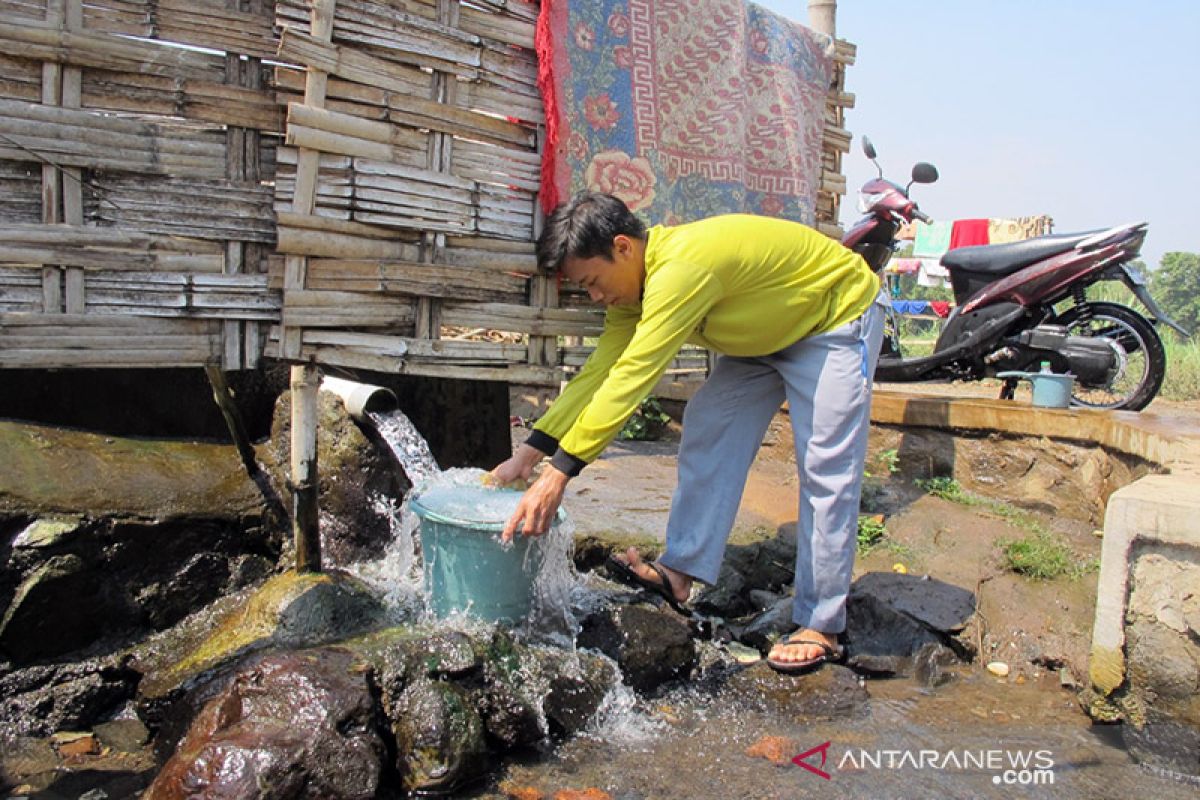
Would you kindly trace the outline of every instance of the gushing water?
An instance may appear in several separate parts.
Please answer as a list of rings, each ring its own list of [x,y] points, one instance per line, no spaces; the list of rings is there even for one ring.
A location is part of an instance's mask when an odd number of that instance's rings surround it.
[[[410,507],[410,500],[419,499],[422,504],[435,499],[438,511],[442,516],[479,523],[504,523],[512,514],[520,494],[509,491],[481,491],[487,473],[475,468],[440,469],[427,444],[406,416],[399,412],[369,414],[409,477],[414,489],[399,505],[393,498],[376,498],[375,512],[389,515],[392,539],[382,558],[351,566],[350,570],[380,593],[394,622],[434,621],[423,576],[418,516]],[[574,640],[579,631],[578,617],[608,601],[605,592],[582,581],[573,564],[574,524],[562,514],[546,535],[534,539],[529,553],[539,566],[532,583],[531,612],[513,632],[552,659],[580,663]],[[641,711],[635,694],[618,679],[609,691],[589,728],[591,736],[628,745],[642,744],[658,736],[662,723]],[[471,616],[469,608],[440,621],[439,625],[480,635],[491,625]],[[522,679],[535,689],[541,679],[532,665],[524,665]],[[534,695],[544,697],[550,688],[543,685]],[[549,730],[544,716],[538,721],[544,732]],[[613,674],[620,674],[613,663]]]
[[[392,617],[398,621],[429,616],[427,591],[421,573],[419,528],[421,519],[410,508],[410,499],[419,498],[422,505],[436,507],[440,516],[490,526],[505,522],[515,510],[519,493],[483,490],[486,472],[472,468],[440,469],[425,439],[401,410],[367,413],[405,471],[414,488],[400,505],[384,498],[376,499],[376,511],[389,514],[393,538],[381,560],[355,565],[352,571],[382,594]],[[579,626],[571,610],[572,595],[580,586],[572,562],[574,525],[561,517],[546,535],[537,538],[529,549],[532,560],[539,565],[532,584],[531,613],[517,629],[531,640],[571,648]]]
[[[411,484],[416,487],[441,472],[440,468],[427,443],[406,415],[398,409],[386,412],[367,412],[369,417],[403,468]]]

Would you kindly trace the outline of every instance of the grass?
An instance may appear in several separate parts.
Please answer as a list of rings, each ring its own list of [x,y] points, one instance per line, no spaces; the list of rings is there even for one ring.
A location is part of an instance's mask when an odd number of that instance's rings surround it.
[[[860,515],[858,520],[857,539],[857,549],[859,556],[864,555],[885,539],[888,534],[881,515]]]
[[[936,477],[925,480],[917,479],[916,484],[929,494],[964,506],[981,508],[1015,526],[1029,532],[1026,536],[1016,539],[1001,539],[997,543],[1005,560],[1005,568],[1036,580],[1050,580],[1062,576],[1076,579],[1099,568],[1099,559],[1082,560],[1058,537],[1048,530],[1030,514],[1009,503],[984,498],[967,491],[955,479],[948,477]]]

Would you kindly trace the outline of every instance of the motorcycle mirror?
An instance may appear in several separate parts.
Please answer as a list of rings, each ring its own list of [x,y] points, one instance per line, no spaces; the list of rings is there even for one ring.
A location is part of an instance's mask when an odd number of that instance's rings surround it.
[[[875,160],[877,156],[876,150],[868,137],[864,135],[861,138],[861,145],[864,153],[868,159]]]
[[[932,183],[938,180],[939,174],[935,166],[926,162],[919,162],[912,168],[912,182],[917,183]]]

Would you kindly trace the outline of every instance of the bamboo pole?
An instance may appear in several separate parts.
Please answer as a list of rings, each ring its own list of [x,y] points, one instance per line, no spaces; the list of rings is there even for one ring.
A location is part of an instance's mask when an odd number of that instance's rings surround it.
[[[319,370],[314,364],[302,364],[291,367],[291,466],[293,502],[292,526],[295,548],[296,568],[297,572],[320,572],[322,568],[319,530],[317,440]]]
[[[212,389],[214,399],[223,416],[243,464],[252,479],[260,470],[255,453],[251,445],[239,411],[233,399],[233,395],[226,380],[224,371],[218,365],[206,365],[205,371]]]

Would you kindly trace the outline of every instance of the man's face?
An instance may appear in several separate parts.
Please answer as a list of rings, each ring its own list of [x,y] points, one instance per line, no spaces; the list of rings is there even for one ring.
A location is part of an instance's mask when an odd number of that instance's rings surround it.
[[[611,261],[601,256],[586,258],[568,258],[564,262],[561,270],[567,279],[581,286],[588,294],[592,301],[606,306],[633,305],[640,302],[643,288],[644,264],[642,251],[630,237],[619,235],[614,238],[613,257]]]

